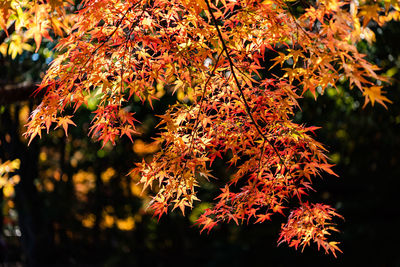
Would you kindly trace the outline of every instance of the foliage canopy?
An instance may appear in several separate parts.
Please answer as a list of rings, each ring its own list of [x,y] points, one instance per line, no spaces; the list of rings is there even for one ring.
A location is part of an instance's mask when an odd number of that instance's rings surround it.
[[[6,31],[13,23],[17,34],[11,35],[9,44],[0,51],[14,57],[24,49],[32,49],[25,41],[34,37],[37,50],[43,37],[50,38],[49,30],[58,35],[69,34],[59,40],[57,46],[58,55],[51,65],[37,91],[44,91],[45,95],[40,105],[31,114],[25,135],[31,140],[54,126],[63,128],[67,134],[69,125],[75,125],[68,110],[71,106],[75,111],[91,99],[96,99],[97,104],[90,130],[92,137],[106,145],[109,141],[113,144],[124,135],[131,139],[140,133],[140,125],[131,109],[136,100],[151,104],[166,93],[177,93],[178,101],[163,114],[158,114],[160,134],[154,141],[160,148],[151,161],[138,162],[131,172],[139,177],[144,189],[152,187],[157,191],[150,205],[158,217],[178,207],[184,215],[186,207],[192,208],[196,199],[196,189],[204,179],[213,180],[212,167],[216,158],[223,158],[235,172],[218,195],[214,206],[204,211],[197,222],[203,229],[208,231],[220,222],[263,222],[290,207],[288,222],[282,226],[279,242],[287,242],[290,246],[303,248],[313,241],[327,252],[340,251],[336,242],[327,240],[330,233],[336,230],[331,218],[339,216],[332,207],[322,204],[311,204],[304,199],[312,188],[313,178],[324,172],[334,175],[326,155],[326,149],[311,136],[318,127],[309,127],[293,122],[294,114],[299,107],[298,100],[309,91],[316,97],[326,89],[344,83],[361,91],[365,97],[365,104],[376,102],[384,106],[391,101],[383,95],[382,86],[388,79],[378,74],[379,68],[365,59],[365,55],[358,52],[356,45],[362,38],[373,43],[375,35],[368,26],[372,23],[381,25],[392,19],[398,20],[400,6],[398,0],[370,1],[325,0],[318,1],[242,0],[172,0],[84,0],[80,4],[77,12],[67,16],[65,10],[72,9],[72,1],[27,1],[5,0],[0,5],[0,26]]]

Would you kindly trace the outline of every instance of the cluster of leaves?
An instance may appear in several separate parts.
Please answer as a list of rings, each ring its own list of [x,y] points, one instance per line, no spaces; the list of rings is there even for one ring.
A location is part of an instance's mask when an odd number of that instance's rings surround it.
[[[316,95],[346,79],[365,94],[365,102],[385,104],[388,100],[381,90],[385,78],[377,73],[378,67],[365,60],[365,56],[357,51],[356,44],[362,37],[372,39],[368,24],[374,21],[381,24],[389,20],[399,18],[399,2],[394,0],[378,2],[335,0],[311,1],[300,6],[278,0],[255,1],[251,0],[200,0],[196,1],[178,0],[84,0],[81,9],[73,16],[76,23],[68,36],[60,40],[57,47],[61,54],[53,61],[38,90],[46,91],[44,99],[31,115],[26,134],[31,140],[53,125],[67,129],[73,122],[70,115],[65,115],[66,108],[71,106],[76,110],[91,97],[97,97],[99,101],[91,126],[91,136],[105,144],[125,135],[131,139],[138,131],[129,103],[134,98],[151,103],[156,97],[156,88],[163,87],[185,95],[187,100],[171,106],[165,114],[160,115],[161,134],[155,141],[162,146],[161,151],[155,154],[152,161],[138,163],[132,171],[133,176],[138,175],[144,188],[158,186],[158,191],[150,205],[160,217],[170,209],[192,207],[196,198],[196,188],[202,178],[212,179],[212,164],[217,157],[226,159],[235,172],[218,197],[216,204],[201,215],[197,223],[208,231],[219,223],[232,220],[237,223],[247,221],[263,222],[276,213],[282,213],[291,200],[299,203],[299,208],[293,210],[287,224],[283,226],[280,239],[295,247],[308,245],[312,239],[327,252],[335,252],[338,248],[336,242],[328,242],[327,237],[334,228],[329,221],[337,215],[331,208],[321,204],[304,204],[303,199],[312,188],[312,178],[323,172],[333,173],[325,155],[326,149],[309,135],[317,128],[296,124],[292,119],[302,94],[308,91]],[[275,53],[273,69],[280,65],[284,75],[266,77],[266,53]]]
[[[3,192],[6,196],[10,196],[13,192],[13,187],[18,183],[20,179],[18,175],[14,175],[10,176],[10,174],[14,173],[15,171],[19,169],[20,163],[20,159],[16,159],[12,161],[7,161],[3,163],[0,162],[0,190],[2,187],[3,191]]]
[[[334,231],[338,231],[331,222],[330,222],[334,216],[342,217],[334,211],[334,209],[329,206],[321,204],[314,204],[304,203],[302,206],[292,211],[289,216],[287,224],[282,227],[282,230],[279,238],[280,242],[287,242],[291,247],[293,246],[297,249],[298,246],[302,246],[303,249],[312,240],[317,243],[318,247],[322,246],[327,251],[331,251],[335,256],[335,251],[341,251],[337,246],[338,242],[333,241],[327,242],[326,236],[329,235],[329,230]]]
[[[23,50],[34,51],[33,47],[29,43],[30,39],[34,39],[37,52],[43,39],[53,40],[50,33],[60,36],[63,36],[65,32],[68,32],[72,22],[66,12],[67,10],[72,8],[74,0],[51,0],[47,1],[41,0],[2,0],[0,4],[0,28],[9,36],[9,40],[0,45],[0,51],[4,56],[8,53],[14,59],[18,54],[22,54]]]

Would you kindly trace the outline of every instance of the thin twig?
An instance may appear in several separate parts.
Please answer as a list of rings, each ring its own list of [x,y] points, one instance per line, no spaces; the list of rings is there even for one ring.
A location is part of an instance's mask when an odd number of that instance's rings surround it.
[[[16,23],[14,20],[13,23],[7,28],[9,29],[4,29],[0,34],[0,44],[2,44],[11,34],[15,32],[15,23]]]
[[[223,53],[223,51],[221,51],[218,55],[216,62],[209,76],[204,85],[202,95],[200,100],[200,104],[199,109],[196,116],[194,127],[191,138],[190,146],[189,150],[189,154],[190,154],[193,148],[193,143],[195,136],[197,133],[197,128],[201,111],[204,101],[205,95],[207,88],[207,86],[211,79],[213,77],[217,67],[218,67],[219,60],[221,56]]]
[[[95,53],[108,42],[115,33],[119,28],[125,18],[129,12],[139,4],[139,2],[129,7],[121,18],[122,19],[119,19],[115,26],[115,28],[111,34],[107,36],[107,38],[101,42],[101,44],[92,52],[90,56],[87,60],[83,65],[84,68],[87,64],[92,58]],[[144,12],[144,9],[143,11],[140,15],[136,20],[135,22],[138,22]]]

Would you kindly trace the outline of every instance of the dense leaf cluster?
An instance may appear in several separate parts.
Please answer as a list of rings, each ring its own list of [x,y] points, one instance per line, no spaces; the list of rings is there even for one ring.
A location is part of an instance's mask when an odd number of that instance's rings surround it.
[[[171,209],[180,208],[184,214],[186,207],[193,207],[200,178],[215,179],[211,173],[215,158],[226,158],[234,173],[217,198],[215,205],[202,214],[197,222],[207,231],[223,221],[248,222],[262,222],[289,206],[299,206],[292,210],[287,224],[283,225],[280,239],[295,247],[308,245],[312,239],[327,252],[339,250],[336,242],[328,242],[327,237],[335,229],[330,221],[336,214],[332,208],[322,204],[309,204],[302,200],[312,188],[312,179],[323,171],[333,174],[323,146],[312,138],[310,132],[316,129],[293,122],[294,113],[303,94],[309,91],[315,96],[347,79],[350,86],[358,88],[365,97],[365,104],[391,102],[382,94],[382,83],[388,80],[377,73],[378,68],[366,60],[364,55],[358,52],[356,45],[362,38],[372,41],[374,37],[367,25],[373,21],[382,25],[389,20],[399,18],[399,4],[396,0],[371,3],[363,1],[326,0],[313,2],[298,6],[280,0],[246,1],[190,1],[84,0],[81,9],[71,18],[75,22],[68,36],[60,40],[57,46],[59,54],[47,72],[38,90],[46,92],[42,102],[31,115],[26,134],[31,139],[55,125],[67,131],[72,117],[64,112],[70,105],[76,110],[92,98],[98,98],[90,133],[96,140],[113,143],[124,135],[131,139],[140,132],[129,104],[134,98],[151,103],[165,92],[181,94],[181,100],[161,115],[161,135],[154,141],[162,147],[151,160],[136,164],[131,174],[138,176],[144,188],[157,187],[157,192],[150,205],[159,217]],[[7,19],[13,11],[10,0],[0,7]],[[266,69],[265,62],[267,53],[275,53],[271,69]],[[33,35],[39,47],[42,35],[40,26]],[[278,66],[284,74],[278,76],[272,73]],[[7,27],[6,20],[0,26]]]

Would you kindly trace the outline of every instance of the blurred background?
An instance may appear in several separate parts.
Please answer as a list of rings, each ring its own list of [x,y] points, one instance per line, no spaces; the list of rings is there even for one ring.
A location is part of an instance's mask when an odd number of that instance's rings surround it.
[[[336,221],[340,230],[332,239],[340,241],[344,253],[335,258],[312,246],[301,252],[277,243],[280,226],[286,219],[282,216],[274,216],[272,222],[255,225],[220,225],[209,233],[200,234],[199,228],[192,224],[218,193],[221,182],[205,184],[199,191],[200,202],[185,218],[178,212],[171,213],[157,221],[146,208],[150,192],[141,193],[141,187],[127,174],[135,162],[151,157],[158,148],[150,143],[157,133],[154,128],[158,120],[155,114],[160,114],[181,95],[170,96],[160,87],[161,101],[155,103],[154,110],[138,102],[132,104],[144,134],[135,138],[133,145],[128,138],[122,138],[114,148],[109,144],[104,147],[88,138],[88,128],[98,99],[90,99],[87,106],[79,109],[73,118],[78,127],[70,127],[68,138],[60,128],[35,140],[28,146],[22,135],[29,114],[40,99],[40,95],[35,98],[29,97],[54,56],[54,43],[44,42],[38,53],[26,51],[12,56],[3,48],[17,42],[11,38],[2,38],[0,60],[0,158],[3,163],[0,174],[0,261],[11,265],[52,266],[158,266],[186,265],[195,266],[286,266],[294,264],[298,266],[400,266],[399,240],[400,214],[399,202],[400,177],[400,23],[391,23],[381,29],[374,28],[376,41],[371,47],[366,39],[358,48],[382,68],[381,72],[392,78],[392,84],[386,87],[387,96],[393,103],[386,109],[379,105],[362,107],[365,99],[360,92],[339,85],[338,90],[329,89],[316,100],[307,94],[300,102],[301,108],[295,118],[297,122],[323,127],[316,132],[316,139],[326,145],[331,159],[340,178],[328,176],[316,179],[315,192],[310,195],[311,202],[322,201],[335,207],[346,219]],[[217,163],[214,171],[217,177],[224,177],[227,171],[221,161]]]

